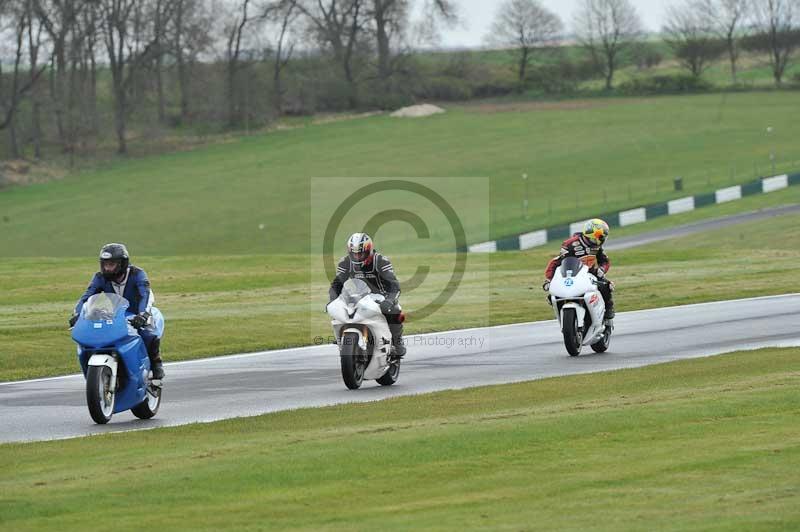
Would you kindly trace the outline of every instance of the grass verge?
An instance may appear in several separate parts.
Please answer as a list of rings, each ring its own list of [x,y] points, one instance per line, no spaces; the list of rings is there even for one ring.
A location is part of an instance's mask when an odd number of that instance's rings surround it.
[[[79,530],[112,518],[116,529],[156,525],[163,529],[379,529],[389,530],[426,529],[693,530],[794,529],[800,526],[800,487],[795,474],[800,466],[800,435],[795,427],[800,408],[800,349],[768,349],[612,372],[432,394],[368,403],[277,413],[258,417],[134,433],[121,433],[65,441],[0,445],[0,484],[0,517],[6,530]]]

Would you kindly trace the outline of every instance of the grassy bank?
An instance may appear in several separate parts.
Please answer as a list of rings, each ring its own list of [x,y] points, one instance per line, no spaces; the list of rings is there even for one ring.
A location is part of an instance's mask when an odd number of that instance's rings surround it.
[[[123,240],[140,255],[308,253],[313,179],[340,176],[369,180],[381,176],[411,177],[426,176],[442,177],[463,196],[470,192],[459,186],[458,177],[488,178],[488,193],[472,199],[473,212],[486,212],[478,229],[497,237],[619,209],[752,180],[756,174],[770,173],[769,155],[776,152],[780,169],[789,170],[800,157],[795,140],[800,132],[796,120],[797,92],[755,92],[751,93],[674,97],[602,99],[548,103],[474,104],[450,107],[448,114],[421,120],[401,120],[380,116],[269,133],[191,151],[127,161],[46,184],[0,190],[0,257],[31,256],[83,256],[94,253],[101,242]],[[408,226],[396,224],[381,231],[384,245],[400,245],[410,240]],[[425,220],[431,224],[431,245],[410,251],[448,250],[436,236],[448,230],[444,221]],[[521,206],[527,190],[521,174],[528,174],[529,217],[525,220]],[[682,175],[686,186],[682,193],[672,191],[672,178]],[[464,214],[467,225],[473,218]]]
[[[791,530],[800,526],[800,495],[796,475],[800,462],[800,436],[795,427],[800,408],[800,350],[786,349],[748,352],[620,371],[425,395],[371,403],[278,413],[259,417],[135,433],[114,434],[56,442],[0,445],[0,467],[9,474],[0,478],[0,513],[5,528],[22,531],[56,526],[61,530],[82,530],[108,519],[112,508],[115,528],[151,526],[167,529],[380,529],[388,530],[427,529],[670,530]]]

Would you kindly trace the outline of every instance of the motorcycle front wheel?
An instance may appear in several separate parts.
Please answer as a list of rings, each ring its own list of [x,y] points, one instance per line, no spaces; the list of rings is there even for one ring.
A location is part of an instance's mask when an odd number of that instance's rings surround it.
[[[570,356],[576,356],[580,354],[583,338],[583,334],[578,325],[576,310],[573,308],[564,309],[563,316],[563,334],[565,346]]]
[[[340,355],[341,371],[343,380],[348,389],[357,389],[361,386],[366,366],[361,359],[359,345],[359,334],[351,332],[342,335],[340,349]]]
[[[90,366],[87,371],[86,390],[87,405],[91,416],[94,421],[99,424],[106,424],[111,418],[113,413],[115,401],[115,384],[112,380],[112,370],[107,366]]]

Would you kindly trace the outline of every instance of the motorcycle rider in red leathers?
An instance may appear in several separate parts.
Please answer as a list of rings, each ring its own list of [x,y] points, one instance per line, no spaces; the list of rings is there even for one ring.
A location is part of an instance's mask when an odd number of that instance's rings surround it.
[[[545,281],[543,285],[544,292],[548,292],[550,284],[556,270],[560,265],[563,259],[570,256],[580,258],[589,256],[595,259],[589,270],[598,278],[598,289],[604,299],[606,308],[605,319],[610,320],[614,318],[615,314],[613,298],[612,294],[614,285],[606,276],[610,268],[610,260],[603,250],[603,246],[609,234],[609,225],[601,219],[593,219],[586,222],[581,232],[577,232],[563,242],[559,255],[550,260],[545,271]]]

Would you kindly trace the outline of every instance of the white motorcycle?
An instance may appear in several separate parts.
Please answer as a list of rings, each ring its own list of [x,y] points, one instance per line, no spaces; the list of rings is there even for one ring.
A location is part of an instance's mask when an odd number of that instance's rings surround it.
[[[400,361],[391,356],[394,349],[391,340],[391,334],[387,321],[380,308],[380,302],[385,299],[383,295],[372,293],[368,285],[361,279],[349,279],[344,284],[340,296],[326,307],[332,321],[332,326],[340,351],[341,374],[348,389],[359,389],[364,379],[374,379],[380,384],[386,386],[394,384],[399,377]]]
[[[614,322],[605,319],[605,302],[597,287],[599,280],[590,271],[594,257],[584,257],[585,262],[576,257],[566,257],[556,271],[550,284],[549,291],[550,301],[562,330],[565,346],[570,356],[578,356],[583,345],[590,345],[595,352],[602,353],[609,349]]]

